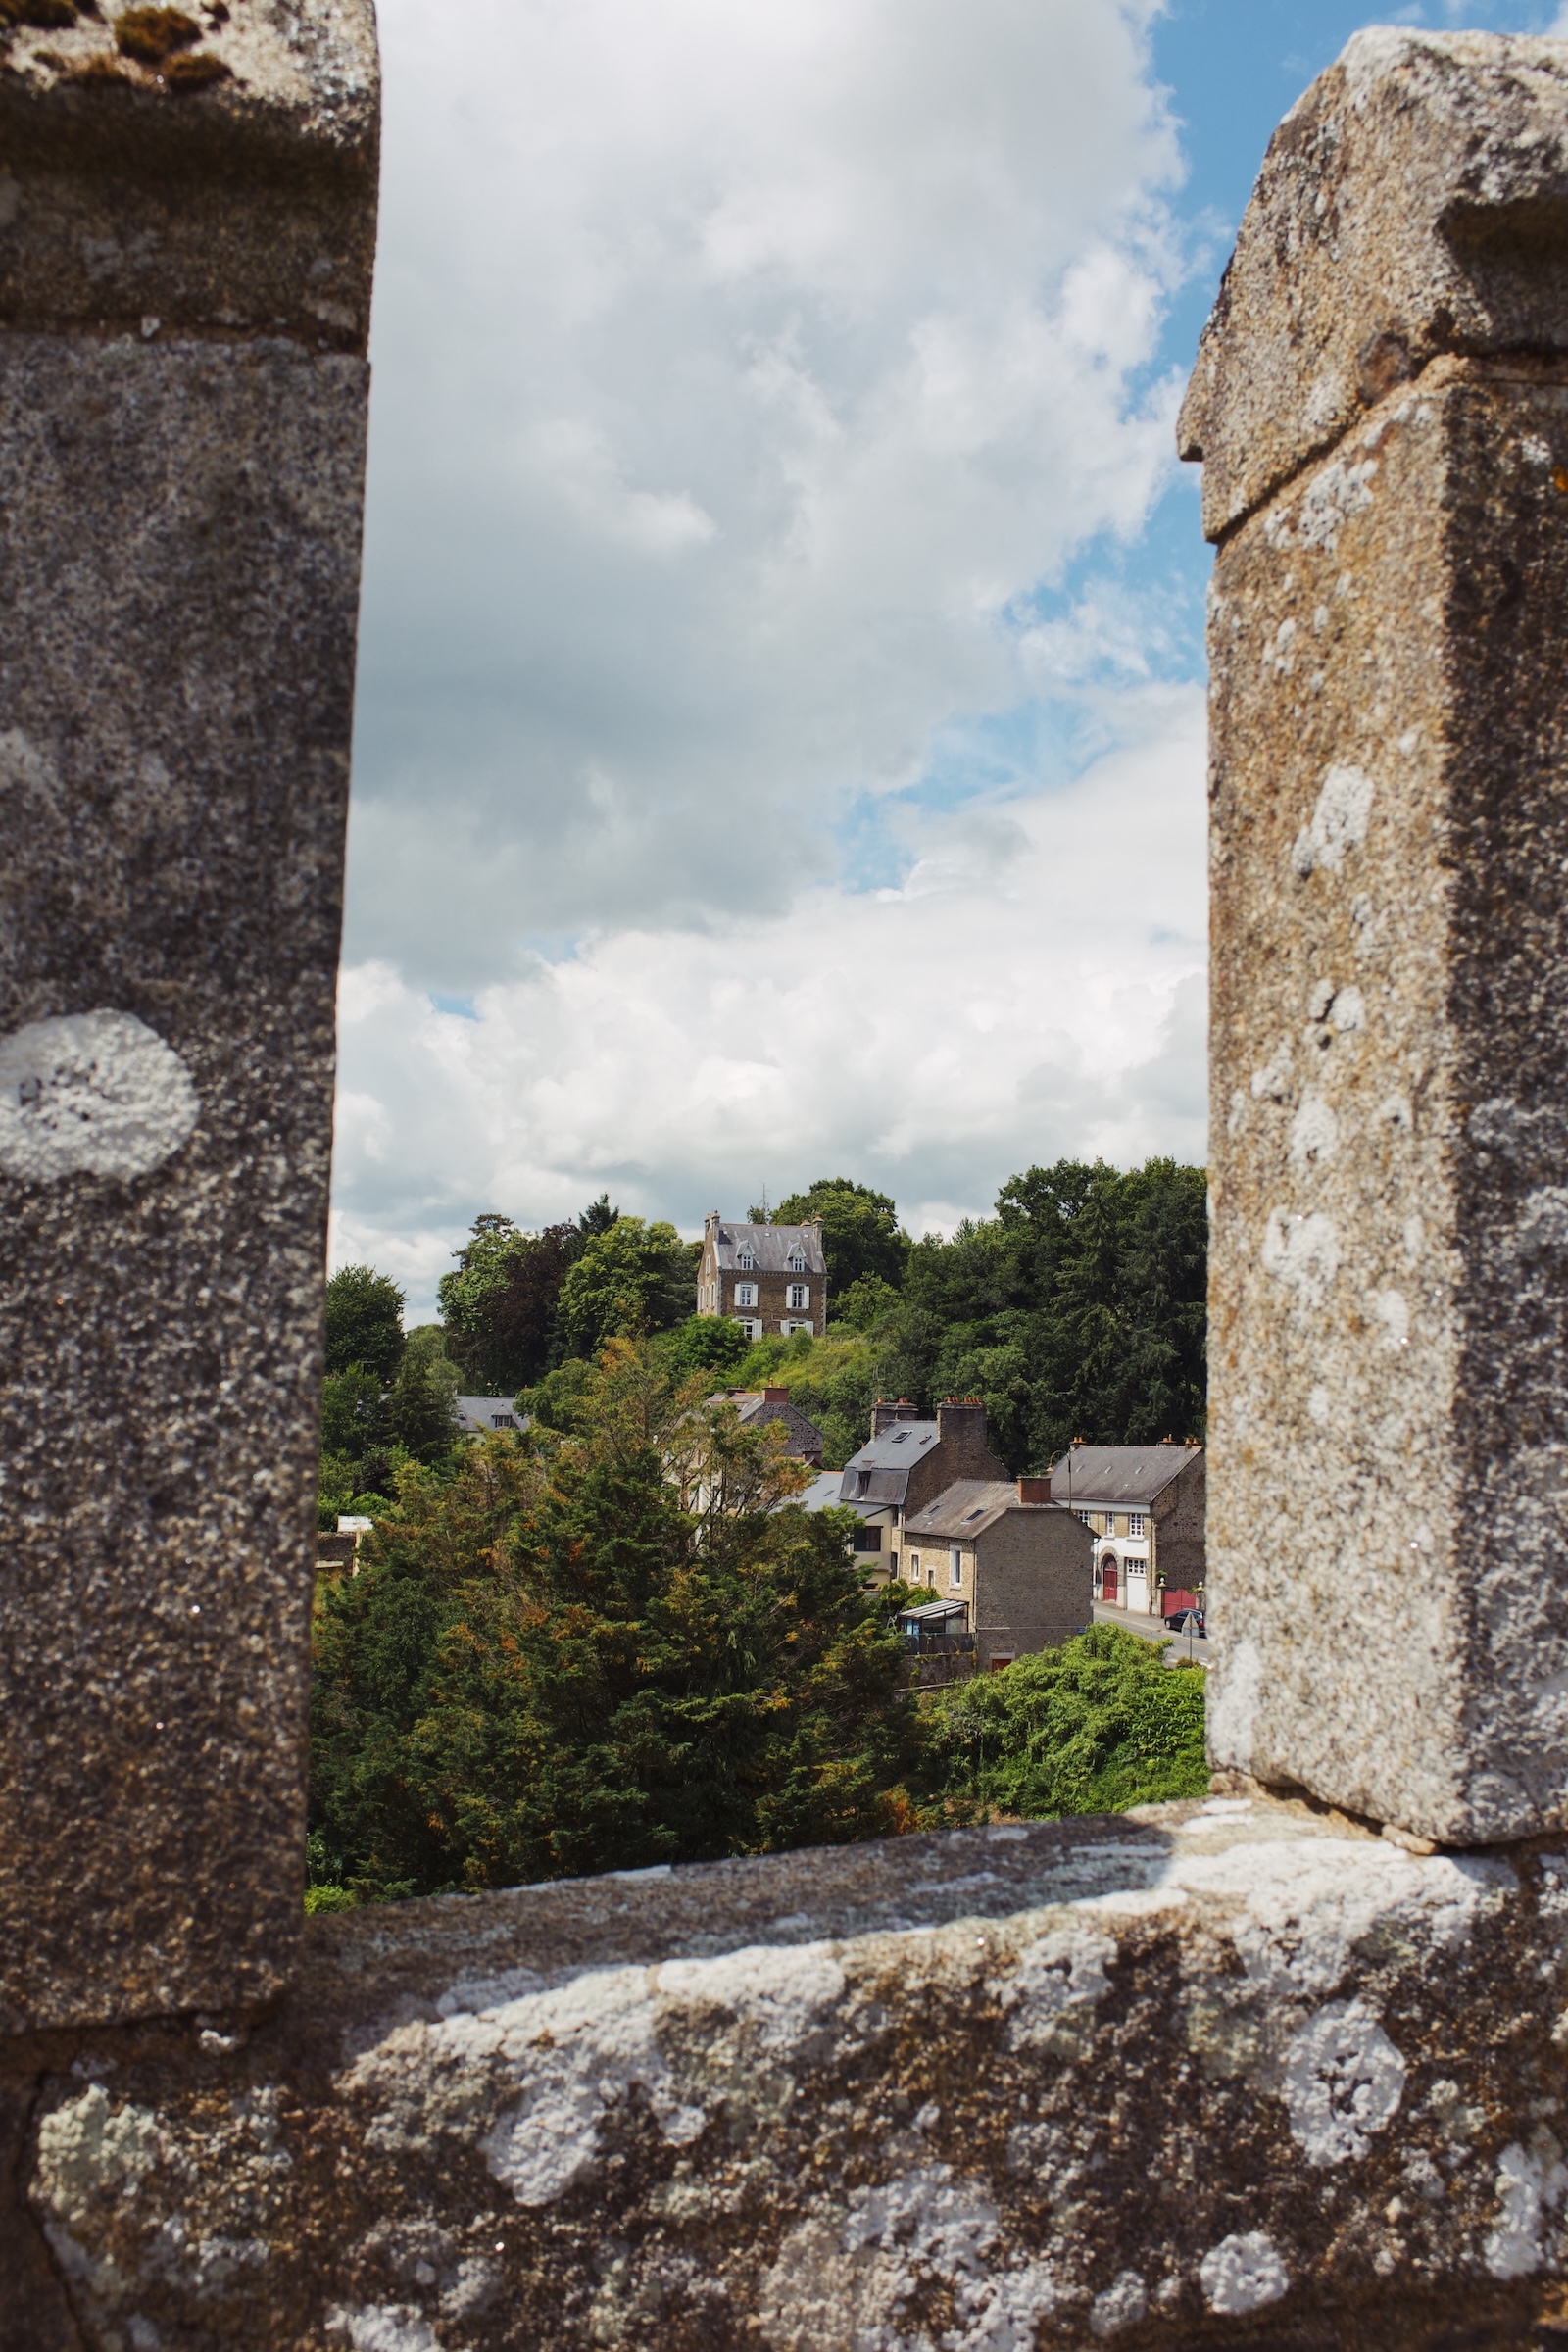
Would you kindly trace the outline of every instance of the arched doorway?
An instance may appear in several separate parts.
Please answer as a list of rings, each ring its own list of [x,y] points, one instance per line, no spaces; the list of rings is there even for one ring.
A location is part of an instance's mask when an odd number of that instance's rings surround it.
[[[1119,1567],[1117,1556],[1112,1550],[1107,1549],[1101,1555],[1101,1596],[1109,1605],[1120,1605]]]

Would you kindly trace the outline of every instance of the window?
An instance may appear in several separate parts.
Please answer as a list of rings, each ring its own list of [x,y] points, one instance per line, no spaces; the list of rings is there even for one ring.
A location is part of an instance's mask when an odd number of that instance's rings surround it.
[[[1142,1539],[1145,1531],[1143,1514],[1130,1514],[1128,1521],[1128,1534],[1131,1539]]]
[[[754,1282],[738,1282],[735,1291],[735,1301],[738,1307],[755,1307],[758,1303],[758,1287]]]
[[[803,1250],[798,1244],[790,1252],[787,1262],[791,1271],[800,1272],[806,1272],[806,1258]]]
[[[812,1333],[813,1327],[809,1320],[795,1321],[785,1318],[781,1323],[780,1328],[782,1335],[788,1337],[797,1332]]]
[[[1093,1530],[1094,1524],[1094,1514],[1082,1510],[1075,1513],[1083,1524]]]
[[[507,1411],[490,1415],[492,1428],[499,1429],[516,1427],[515,1415]]]
[[[737,1252],[736,1263],[738,1267],[749,1270],[755,1268],[756,1262],[755,1254],[749,1245],[743,1245]]]
[[[1115,1534],[1115,1514],[1107,1511],[1104,1515],[1103,1535],[1107,1538],[1113,1538]]]
[[[950,1549],[950,1582],[953,1587],[960,1587],[962,1582],[962,1556],[960,1548],[953,1545]]]
[[[763,1335],[761,1320],[743,1317],[737,1318],[748,1340],[753,1341],[760,1339]]]
[[[909,1552],[908,1557],[908,1565],[912,1577],[918,1578],[920,1574],[920,1556],[918,1552]]]
[[[882,1528],[878,1525],[869,1525],[862,1522],[857,1527],[853,1548],[858,1553],[879,1553],[882,1548]]]
[[[809,1286],[806,1284],[790,1284],[788,1288],[787,1305],[794,1310],[807,1309],[809,1305]]]

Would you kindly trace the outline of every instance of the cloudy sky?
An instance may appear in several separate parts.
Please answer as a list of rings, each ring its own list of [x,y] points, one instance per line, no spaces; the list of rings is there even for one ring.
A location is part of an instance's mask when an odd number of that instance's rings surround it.
[[[1201,602],[1207,560],[1171,430],[1184,375],[1269,128],[1367,14],[1336,0],[464,0],[432,42],[428,0],[380,0],[387,107],[359,710],[343,987],[333,1262],[368,1259],[405,1283],[416,1319],[478,1210],[543,1224],[599,1195],[683,1227],[838,1172],[889,1190],[914,1232],[986,1210],[1008,1173],[1063,1153],[1201,1158],[1204,1146]],[[1553,8],[1469,0],[1465,24],[1540,29]],[[1442,0],[1381,21],[1458,22]]]

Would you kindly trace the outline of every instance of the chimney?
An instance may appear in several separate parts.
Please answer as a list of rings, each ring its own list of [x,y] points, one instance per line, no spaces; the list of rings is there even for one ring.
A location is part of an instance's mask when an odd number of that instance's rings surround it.
[[[780,1387],[763,1387],[762,1397],[764,1402],[772,1403],[787,1402],[789,1395],[788,1389]]]
[[[870,1436],[874,1438],[896,1423],[913,1421],[920,1417],[917,1409],[906,1397],[895,1401],[879,1397],[871,1407]]]
[[[949,1397],[939,1405],[937,1417],[939,1442],[954,1448],[956,1452],[977,1454],[988,1450],[988,1433],[984,1401],[974,1397]]]
[[[1049,1476],[1020,1476],[1017,1481],[1018,1502],[1025,1505],[1049,1505],[1052,1501],[1052,1482]]]

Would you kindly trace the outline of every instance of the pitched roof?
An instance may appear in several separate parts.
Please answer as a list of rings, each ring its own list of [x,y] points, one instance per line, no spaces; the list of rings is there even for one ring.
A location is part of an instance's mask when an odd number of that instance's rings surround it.
[[[961,1480],[948,1487],[934,1500],[905,1521],[906,1542],[924,1537],[947,1543],[970,1542],[1010,1508],[1037,1509],[1053,1506],[1021,1505],[1015,1481]]]
[[[933,1419],[894,1423],[869,1440],[851,1459],[843,1472],[842,1498],[845,1502],[867,1501],[884,1504],[903,1504],[910,1468],[938,1443],[938,1425]]]
[[[822,1440],[820,1431],[805,1412],[787,1397],[769,1396],[763,1392],[719,1392],[708,1400],[711,1406],[728,1402],[736,1408],[742,1426],[762,1426],[774,1422],[781,1423],[790,1434],[791,1450],[821,1451]]]
[[[1152,1503],[1189,1463],[1200,1457],[1202,1449],[1173,1443],[1139,1446],[1076,1446],[1052,1468],[1052,1500],[1077,1507],[1107,1505],[1135,1507]]]
[[[454,1398],[462,1434],[490,1434],[495,1428],[512,1429],[528,1426],[530,1416],[518,1416],[513,1396],[460,1396]]]
[[[829,1507],[848,1507],[857,1510],[858,1516],[863,1519],[872,1515],[878,1506],[871,1504],[844,1504],[840,1495],[841,1473],[837,1470],[820,1472],[800,1494],[789,1498],[810,1513]]]
[[[797,1247],[806,1259],[806,1271],[824,1278],[826,1273],[820,1227],[814,1225],[793,1226],[763,1225],[723,1219],[712,1229],[717,1266],[721,1270],[736,1270],[742,1245],[751,1247],[756,1271],[782,1275],[796,1270],[787,1263]]]

